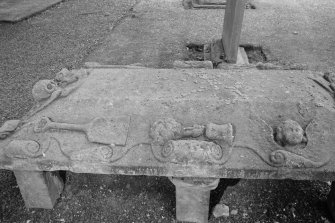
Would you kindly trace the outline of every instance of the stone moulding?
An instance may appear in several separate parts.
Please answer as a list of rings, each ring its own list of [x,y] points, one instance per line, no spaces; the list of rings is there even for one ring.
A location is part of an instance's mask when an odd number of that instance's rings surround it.
[[[249,115],[247,127],[253,131],[248,131],[255,144],[243,143],[237,135],[238,130],[232,123],[218,124],[210,123],[203,125],[184,126],[172,118],[161,119],[152,123],[148,132],[152,142],[148,143],[152,154],[158,162],[189,166],[216,165],[223,165],[230,160],[233,151],[240,149],[250,150],[268,165],[277,168],[319,168],[327,164],[331,158],[328,149],[327,138],[332,131],[330,122],[323,118],[319,118],[317,114],[304,129],[306,140],[298,146],[283,146],[276,142],[273,128],[257,115]],[[130,151],[142,143],[127,146],[127,139],[129,132],[130,116],[111,119],[98,117],[87,123],[79,124],[60,122],[53,122],[51,118],[42,117],[35,121],[23,124],[18,131],[23,133],[15,134],[14,139],[8,142],[5,149],[6,156],[12,159],[51,159],[56,150],[60,151],[57,156],[65,156],[68,161],[98,162],[107,163],[115,162],[121,159]],[[86,136],[89,144],[72,151],[63,151],[62,143],[52,135],[43,133],[55,131],[62,134],[69,134],[65,131],[74,131],[83,132]],[[34,137],[26,137],[32,133]]]

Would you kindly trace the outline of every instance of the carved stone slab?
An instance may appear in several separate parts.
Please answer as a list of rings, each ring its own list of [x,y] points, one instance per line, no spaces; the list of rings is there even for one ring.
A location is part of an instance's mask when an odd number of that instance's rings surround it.
[[[167,70],[143,69],[98,69],[74,71],[63,70],[53,81],[34,90],[35,94],[43,96],[42,99],[36,96],[37,104],[28,115],[21,120],[11,121],[0,128],[0,168],[33,171],[48,170],[68,170],[77,172],[116,174],[172,176],[181,177],[251,178],[335,179],[334,143],[335,123],[334,94],[329,87],[329,83],[317,73],[307,71],[229,70]],[[45,98],[37,89],[47,92]],[[48,93],[49,85],[53,90]]]
[[[38,133],[47,131],[51,129],[62,130],[75,131],[79,131],[83,132],[87,135],[88,141],[95,143],[106,144],[112,144],[116,145],[125,146],[127,138],[128,131],[130,119],[129,115],[128,117],[120,117],[112,119],[108,119],[101,117],[94,118],[93,120],[88,123],[83,124],[61,123],[57,122],[53,122],[47,117],[42,117],[35,126],[34,129],[35,132]]]

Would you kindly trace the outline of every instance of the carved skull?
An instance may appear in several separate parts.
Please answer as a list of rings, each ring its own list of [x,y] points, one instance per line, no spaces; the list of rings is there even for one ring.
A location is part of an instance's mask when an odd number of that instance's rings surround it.
[[[32,94],[34,99],[37,101],[41,101],[50,97],[53,92],[58,88],[57,84],[52,80],[39,80],[34,86],[32,90]]]

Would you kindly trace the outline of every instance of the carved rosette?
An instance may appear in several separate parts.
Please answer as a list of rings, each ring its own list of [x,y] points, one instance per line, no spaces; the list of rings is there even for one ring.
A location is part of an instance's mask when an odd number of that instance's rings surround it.
[[[153,123],[150,130],[150,135],[153,140],[152,143],[152,151],[156,159],[161,162],[165,162],[178,164],[189,165],[214,164],[223,165],[230,157],[232,150],[232,144],[234,139],[233,132],[233,126],[230,124],[217,125],[217,124],[210,123],[205,126],[197,125],[190,127],[184,127],[174,119],[168,118],[167,119],[159,120]]]

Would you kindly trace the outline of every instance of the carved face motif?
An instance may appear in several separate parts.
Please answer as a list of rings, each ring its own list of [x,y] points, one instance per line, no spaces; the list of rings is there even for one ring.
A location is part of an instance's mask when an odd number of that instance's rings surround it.
[[[34,86],[32,90],[32,94],[34,99],[37,101],[40,101],[49,98],[54,91],[58,88],[57,84],[54,81],[50,80],[39,80]]]
[[[302,143],[304,139],[304,131],[301,127],[296,121],[290,120],[286,120],[279,125],[276,130],[276,140],[280,145],[285,146],[287,145],[292,146]]]
[[[182,128],[181,124],[177,122],[173,119],[172,118],[168,118],[163,120],[159,120],[153,123],[150,130],[150,135],[153,140],[156,144],[163,145],[169,140],[178,138],[181,134],[182,130]]]

